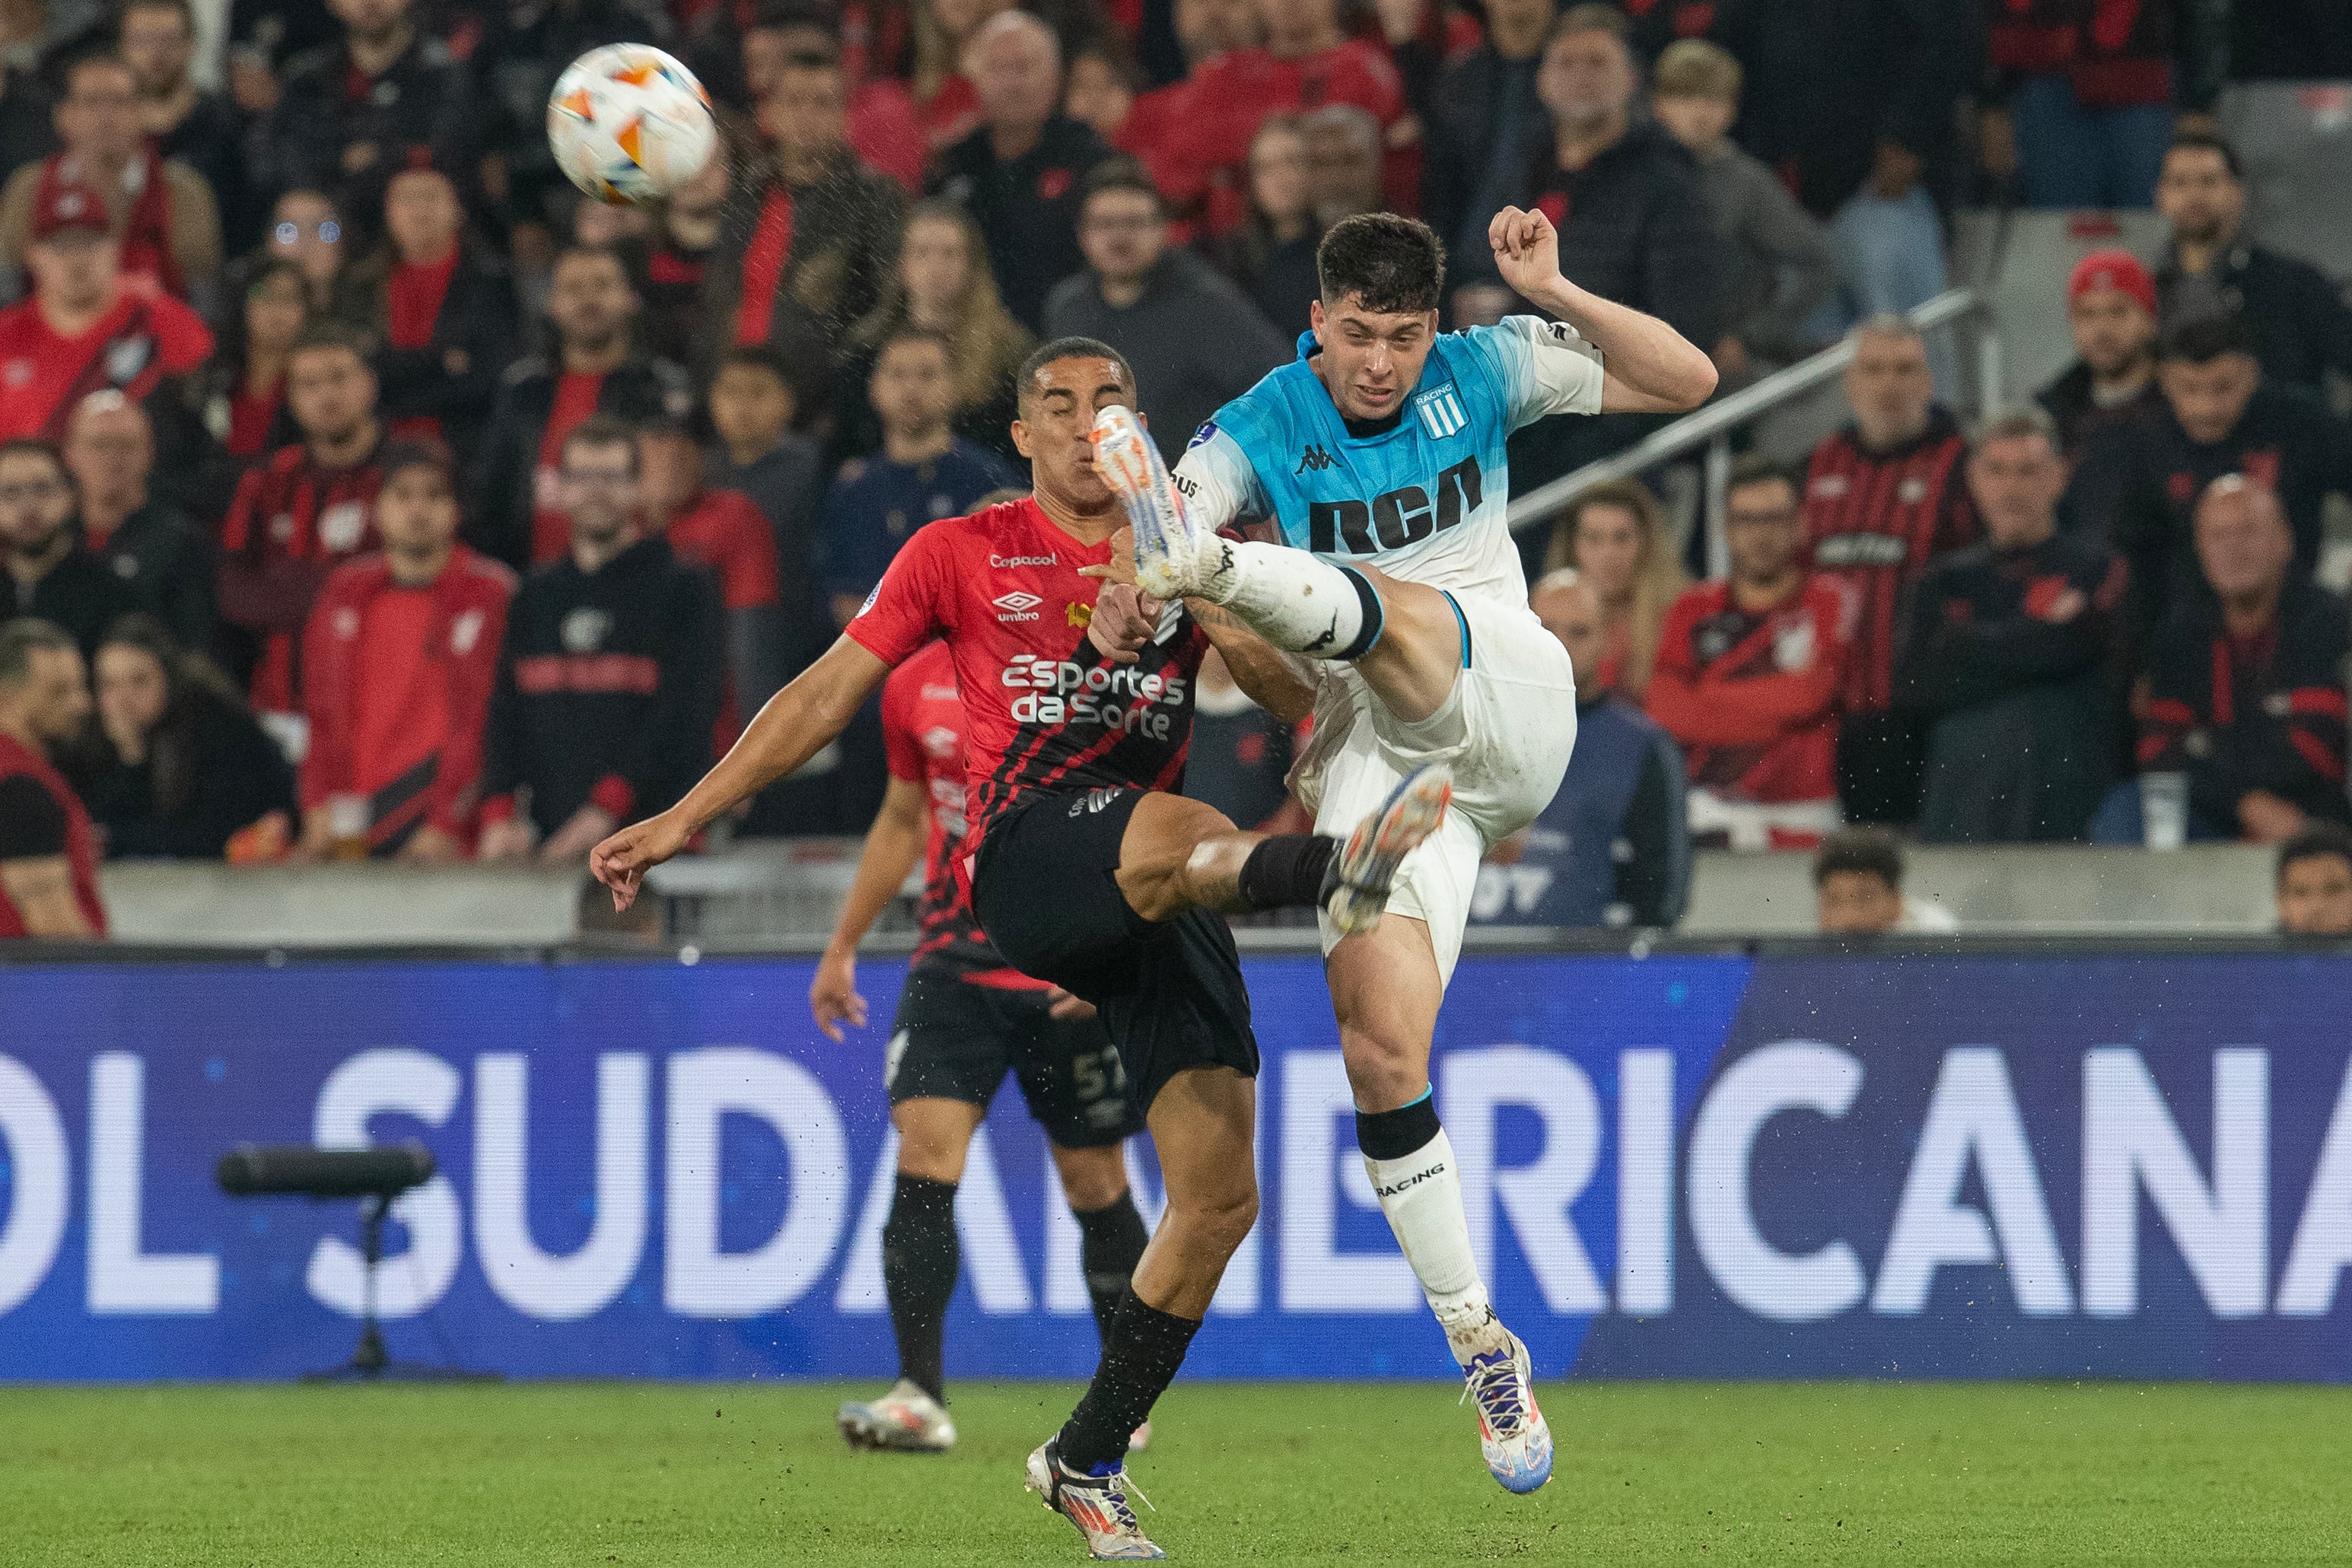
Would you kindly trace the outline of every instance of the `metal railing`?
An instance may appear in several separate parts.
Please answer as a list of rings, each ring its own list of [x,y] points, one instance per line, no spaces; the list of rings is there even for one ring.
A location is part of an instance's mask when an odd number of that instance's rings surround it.
[[[1702,496],[1709,575],[1720,577],[1728,570],[1723,531],[1725,489],[1731,465],[1731,438],[1737,429],[1835,378],[1852,361],[1855,350],[1849,338],[1666,425],[1615,455],[1590,464],[1511,501],[1507,513],[1508,526],[1515,531],[1549,522],[1570,500],[1597,485],[1645,472],[1705,446]],[[1959,287],[1942,293],[1907,313],[1907,319],[1925,331],[1980,313],[1986,303],[1974,288]],[[1998,334],[1985,329],[1977,338],[1975,402],[1980,413],[1989,414],[2000,406],[2002,373]]]

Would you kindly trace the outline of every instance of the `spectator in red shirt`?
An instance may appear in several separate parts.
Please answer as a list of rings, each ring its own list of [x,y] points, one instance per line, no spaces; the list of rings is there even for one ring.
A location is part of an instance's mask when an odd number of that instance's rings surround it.
[[[716,752],[731,746],[743,723],[783,684],[785,645],[776,545],[766,519],[751,498],[737,491],[708,486],[703,451],[684,421],[664,419],[645,424],[638,436],[641,485],[648,534],[666,538],[680,562],[704,567],[717,579],[725,621],[729,688],[715,736]]]
[[[321,857],[332,852],[349,797],[363,801],[370,854],[442,862],[468,852],[478,824],[483,733],[515,580],[507,569],[457,543],[459,512],[450,459],[437,444],[397,443],[386,446],[380,463],[384,477],[373,511],[383,550],[349,562],[330,577],[304,632],[305,706],[310,737],[300,776],[304,852]]]
[[[503,262],[483,253],[466,234],[466,213],[450,176],[428,164],[400,171],[389,182],[383,204],[385,243],[347,274],[339,290],[340,315],[368,330],[379,345],[374,359],[383,415],[392,437],[443,440],[461,465],[467,463],[495,403],[499,377],[513,357],[520,308]]]
[[[289,400],[303,441],[278,450],[267,465],[247,472],[240,481],[222,531],[219,593],[224,647],[236,674],[247,677],[252,702],[266,724],[284,728],[300,710],[297,642],[322,581],[334,567],[375,546],[371,516],[381,477],[376,460],[383,435],[366,339],[343,324],[321,321],[308,329],[289,359]]]
[[[220,350],[202,371],[202,419],[210,435],[239,469],[298,438],[285,400],[285,370],[291,350],[310,320],[311,298],[309,278],[292,257],[268,255],[245,280],[241,303]]]
[[[110,233],[104,200],[89,185],[45,182],[31,215],[26,261],[34,280],[34,297],[0,313],[0,438],[32,435],[57,441],[73,407],[89,393],[110,386],[136,401],[148,401],[165,382],[199,368],[213,351],[213,334],[186,305],[121,277],[121,247]]]
[[[1692,837],[1745,850],[1811,848],[1841,825],[1835,791],[1836,705],[1849,637],[1850,601],[1837,584],[1805,569],[1803,520],[1798,479],[1767,459],[1752,456],[1737,466],[1727,484],[1725,523],[1731,575],[1687,590],[1667,612],[1646,699],[1649,714],[1682,744],[1691,782],[1687,809]]]
[[[50,753],[79,734],[91,710],[82,654],[68,632],[38,620],[23,619],[0,626],[0,938],[76,939],[105,936],[106,916],[97,884],[98,846],[89,814],[51,763]]]
[[[1904,603],[1933,558],[1974,541],[1979,531],[1960,476],[1967,444],[1951,414],[1936,404],[1926,345],[1916,329],[1896,317],[1867,322],[1853,334],[1856,356],[1844,373],[1844,390],[1854,421],[1815,448],[1809,462],[1805,504],[1813,567],[1843,582],[1854,595],[1858,616],[1843,694],[1838,766],[1839,791],[1848,821],[1862,823],[1908,823],[1917,816],[1925,766],[1927,730],[1918,713],[1892,706]]]
[[[1198,184],[1197,176],[1179,162],[1189,85],[1184,82],[1146,92],[1129,57],[1115,41],[1102,37],[1079,46],[1069,57],[1061,110],[1070,119],[1090,128],[1103,141],[1140,160],[1171,199],[1188,183]]]
[[[507,370],[490,429],[482,440],[469,511],[469,538],[479,549],[515,567],[543,564],[565,554],[569,528],[560,501],[558,476],[563,444],[572,431],[597,413],[635,423],[666,414],[683,415],[692,405],[686,372],[670,361],[639,354],[632,338],[642,303],[620,258],[610,250],[574,246],[556,257],[546,310],[556,339],[551,355],[524,359]]]
[[[215,195],[195,171],[158,155],[142,131],[137,80],[129,66],[112,54],[89,54],[74,60],[66,69],[66,95],[53,115],[64,150],[16,172],[0,195],[0,247],[12,266],[23,263],[32,214],[45,190],[85,184],[105,197],[125,277],[142,278],[177,298],[209,302],[223,263],[223,241]]]
[[[1335,0],[1260,0],[1266,40],[1264,47],[1235,49],[1202,63],[1192,80],[1187,110],[1186,160],[1205,172],[1210,183],[1209,228],[1221,235],[1243,218],[1248,150],[1259,124],[1271,112],[1300,113],[1330,103],[1350,103],[1372,112],[1394,149],[1407,114],[1401,78],[1384,49],[1376,44],[1343,37]],[[1388,172],[1392,205],[1403,175],[1393,158]]]

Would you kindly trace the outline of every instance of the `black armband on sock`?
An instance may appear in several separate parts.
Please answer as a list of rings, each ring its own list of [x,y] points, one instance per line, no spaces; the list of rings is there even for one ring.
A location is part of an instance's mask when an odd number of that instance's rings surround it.
[[[1337,839],[1315,834],[1287,834],[1270,837],[1258,843],[1247,856],[1237,879],[1240,894],[1251,911],[1318,905],[1322,899],[1327,871],[1339,845]]]
[[[1360,1151],[1368,1158],[1378,1160],[1401,1159],[1419,1151],[1440,1134],[1442,1127],[1432,1096],[1426,1093],[1411,1103],[1384,1113],[1356,1113],[1356,1127]]]
[[[1377,645],[1384,628],[1384,609],[1378,593],[1360,571],[1342,566],[1338,568],[1355,588],[1360,600],[1360,623],[1357,636],[1343,649],[1330,656],[1335,662],[1350,662],[1367,655]]]

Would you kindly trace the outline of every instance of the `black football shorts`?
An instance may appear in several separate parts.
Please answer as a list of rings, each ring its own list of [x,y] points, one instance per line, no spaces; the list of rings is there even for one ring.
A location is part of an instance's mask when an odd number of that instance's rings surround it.
[[[1045,991],[974,984],[948,966],[919,964],[910,973],[900,1000],[885,1062],[890,1103],[934,1096],[986,1106],[1009,1071],[1015,1076],[1030,1112],[1055,1145],[1066,1148],[1107,1147],[1142,1129],[1120,1057],[1097,1019],[1054,1019]]]

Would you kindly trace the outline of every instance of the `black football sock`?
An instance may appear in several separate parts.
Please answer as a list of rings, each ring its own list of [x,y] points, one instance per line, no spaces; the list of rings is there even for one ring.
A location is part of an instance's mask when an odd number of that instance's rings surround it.
[[[1072,1210],[1081,1228],[1081,1266],[1101,1339],[1108,1342],[1117,1308],[1129,1289],[1132,1274],[1148,1243],[1150,1236],[1129,1190],[1124,1191],[1110,1204],[1094,1210]]]
[[[1237,878],[1238,891],[1248,910],[1256,911],[1298,906],[1314,907],[1323,902],[1328,870],[1339,846],[1339,839],[1317,834],[1274,835],[1260,841],[1246,858]]]
[[[899,1354],[899,1375],[943,1402],[943,1325],[960,1265],[960,1246],[953,1216],[956,1185],[901,1172],[897,1176],[890,1212],[882,1232],[882,1264],[887,1301]]]
[[[1172,1380],[1201,1322],[1161,1312],[1140,1301],[1130,1290],[1118,1305],[1093,1381],[1058,1436],[1060,1458],[1071,1470],[1083,1474],[1123,1461],[1130,1437]]]

